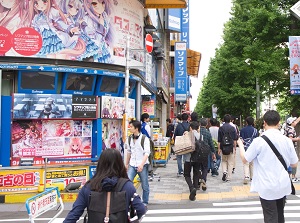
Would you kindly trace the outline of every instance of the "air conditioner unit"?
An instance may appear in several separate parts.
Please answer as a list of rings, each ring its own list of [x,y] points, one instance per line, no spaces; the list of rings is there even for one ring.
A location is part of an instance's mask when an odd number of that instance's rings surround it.
[[[300,1],[299,1],[294,5],[293,5],[290,9],[292,13],[296,18],[300,20]]]

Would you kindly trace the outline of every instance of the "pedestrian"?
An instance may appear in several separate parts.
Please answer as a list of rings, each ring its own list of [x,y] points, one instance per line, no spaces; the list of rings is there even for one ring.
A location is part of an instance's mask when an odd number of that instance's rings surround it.
[[[95,174],[79,191],[78,196],[71,210],[68,214],[63,223],[76,223],[82,215],[84,211],[89,205],[89,197],[92,191],[102,191],[104,185],[112,188],[117,185],[118,179],[123,178],[129,179],[128,178],[122,157],[119,151],[114,149],[107,149],[102,152],[98,162]],[[138,217],[140,220],[145,213],[147,211],[141,201],[140,197],[136,193],[136,189],[131,181],[127,181],[124,185],[121,191],[126,191],[126,209],[128,214],[129,208],[130,203],[136,211]]]
[[[236,136],[238,140],[239,136],[239,129],[237,125],[235,123],[235,118],[236,117],[232,116],[231,117],[230,125],[234,127],[236,131],[237,136]],[[235,173],[236,161],[236,149],[234,152],[234,161],[233,166],[232,173]]]
[[[169,118],[165,121],[167,122],[167,126],[166,137],[168,137],[170,141],[170,143],[173,137],[174,131],[174,124],[172,124],[172,122],[170,118]],[[171,154],[175,154],[173,148],[173,144],[171,143]]]
[[[215,147],[215,151],[217,151],[218,147],[218,131],[219,129],[218,122],[215,118],[211,118],[210,121],[211,126],[209,127],[209,131],[211,134],[213,142]],[[218,171],[221,161],[221,156],[216,152],[215,154],[216,158],[217,159],[213,160],[213,156],[211,156],[209,157],[210,161],[210,165],[208,165],[208,168],[211,169],[211,173],[212,177],[215,177],[219,175]]]
[[[205,144],[209,145],[211,153],[206,160],[207,161],[210,159],[214,160],[216,159],[215,152],[215,148],[213,142],[211,133],[206,129],[207,123],[207,119],[205,118],[201,118],[200,121],[200,134]],[[201,185],[200,185],[203,191],[206,191],[207,187],[206,183],[207,179],[208,167],[208,162],[206,162],[204,161],[200,163],[200,176],[201,182],[200,180]]]
[[[193,201],[196,199],[196,191],[197,191],[200,174],[199,170],[200,168],[200,164],[199,162],[195,162],[191,160],[191,153],[188,153],[183,155],[184,169],[184,176],[187,184],[189,188],[190,193],[189,198],[192,202]],[[193,120],[190,124],[190,131],[192,131],[195,138],[198,140],[200,139],[199,124],[198,122],[194,121]],[[193,171],[193,179],[192,181],[191,175],[191,171]]]
[[[294,145],[295,151],[297,150],[297,143],[300,139],[297,135],[295,129],[296,126],[300,120],[300,116],[299,118],[293,117],[289,117],[286,122],[286,126],[285,128],[284,135],[288,137],[292,140]],[[299,181],[296,177],[297,169],[298,168],[291,168],[291,170],[292,182],[296,182],[295,183]]]
[[[246,118],[246,121],[247,125],[243,128],[241,129],[240,133],[240,137],[243,143],[245,151],[247,151],[248,148],[252,142],[254,138],[258,137],[259,135],[259,134],[256,128],[254,128],[254,118],[250,116]],[[248,184],[252,178],[253,174],[253,161],[249,163],[248,162],[244,164],[244,184]]]
[[[222,181],[227,182],[229,182],[231,178],[232,171],[234,166],[234,154],[236,151],[236,145],[237,135],[236,130],[230,123],[231,117],[229,114],[225,114],[223,120],[224,118],[224,124],[219,128],[218,135],[218,154],[221,155],[221,162],[223,174],[222,179]],[[230,151],[228,154],[224,154],[224,150],[225,146],[223,142],[224,141],[225,133],[230,137],[230,141],[231,141],[228,147],[230,146]]]
[[[243,162],[244,163],[253,161],[254,165],[254,171],[251,185],[250,192],[257,192],[259,195],[264,217],[264,223],[285,223],[284,214],[284,208],[286,201],[286,196],[291,194],[291,182],[288,173],[279,159],[272,150],[266,140],[261,137],[256,137],[245,152],[242,140],[239,140],[240,156]],[[264,127],[265,130],[262,135],[268,138],[281,155],[286,165],[295,168],[297,167],[298,160],[292,140],[282,135],[278,128],[280,117],[279,112],[272,110],[265,112],[263,117]]]
[[[182,117],[182,122],[180,122],[178,123],[174,133],[174,140],[176,143],[176,136],[182,136],[185,131],[189,131],[190,127],[189,126],[188,119],[188,115],[187,113],[183,113],[181,117]],[[177,176],[183,176],[182,158],[182,155],[176,155],[177,163],[178,167],[178,171]]]
[[[144,146],[141,145],[142,134],[141,133],[141,122],[137,121],[138,120],[134,120],[129,123],[130,129],[129,129],[132,135],[132,139],[129,145],[129,138],[127,142],[128,147],[127,152],[126,167],[128,171],[128,176],[131,181],[133,181],[137,173],[141,182],[143,192],[142,199],[144,205],[146,206],[148,205],[149,195],[150,189],[149,191],[148,172],[148,168],[149,164],[148,157],[150,154],[150,140],[146,136],[144,142]]]
[[[178,114],[175,119],[174,127],[174,134],[175,132],[176,128],[178,124],[182,122],[182,115],[180,114]],[[173,140],[174,143],[175,141],[175,137],[173,133],[172,141]],[[177,156],[176,155],[174,159],[173,157],[173,160],[177,160]]]
[[[148,123],[150,121],[150,117],[148,113],[143,113],[141,116],[141,123],[142,121],[141,129],[141,133],[145,135],[150,139],[151,137],[151,129]]]

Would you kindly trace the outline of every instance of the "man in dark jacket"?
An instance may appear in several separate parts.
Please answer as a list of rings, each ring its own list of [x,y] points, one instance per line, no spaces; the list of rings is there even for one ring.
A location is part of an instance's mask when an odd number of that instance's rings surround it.
[[[174,139],[176,142],[176,136],[182,136],[185,131],[189,131],[190,127],[190,126],[187,120],[188,120],[188,114],[184,113],[182,115],[182,123],[178,123],[178,124],[175,130],[174,135]],[[178,172],[177,176],[183,176],[182,159],[182,155],[177,155]]]

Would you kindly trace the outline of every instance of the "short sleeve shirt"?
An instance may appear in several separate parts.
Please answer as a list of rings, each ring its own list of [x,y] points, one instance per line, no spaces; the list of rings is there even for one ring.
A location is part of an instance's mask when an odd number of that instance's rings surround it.
[[[267,143],[263,138],[259,137],[254,139],[247,150],[245,154],[245,159],[249,162],[253,161],[254,164],[253,177],[251,185],[250,192],[258,192],[260,197],[266,200],[274,200],[279,199],[291,193],[291,187],[289,175],[283,166]],[[280,130],[274,129],[269,129],[262,134],[267,136],[277,149],[281,155],[282,155],[287,166],[289,166],[298,162],[298,158],[293,145],[292,140],[281,134]]]

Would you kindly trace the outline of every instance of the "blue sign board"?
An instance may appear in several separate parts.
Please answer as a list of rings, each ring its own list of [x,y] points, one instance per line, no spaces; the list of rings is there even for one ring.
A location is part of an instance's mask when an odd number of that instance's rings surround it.
[[[181,9],[181,41],[183,41],[187,43],[187,48],[189,48],[189,1],[187,1],[187,7],[185,9]]]
[[[175,69],[175,101],[179,101],[183,102],[187,100],[187,43],[185,42],[175,42],[175,65],[174,63]]]
[[[181,9],[168,9],[168,25],[167,29],[169,29],[174,31],[181,32]]]

